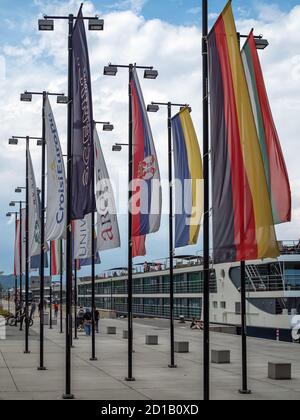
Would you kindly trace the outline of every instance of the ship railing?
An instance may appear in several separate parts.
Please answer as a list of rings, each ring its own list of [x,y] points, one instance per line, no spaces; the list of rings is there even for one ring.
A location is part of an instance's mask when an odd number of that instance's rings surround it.
[[[287,255],[300,254],[300,240],[287,240],[285,241],[279,241],[278,244],[279,245],[279,249],[282,255]]]
[[[251,281],[248,277],[247,286],[247,292],[265,292],[288,291],[300,291],[300,276],[294,275],[285,275],[283,280],[283,276],[279,275],[277,276],[273,275],[269,276],[260,275],[259,277],[251,277]]]

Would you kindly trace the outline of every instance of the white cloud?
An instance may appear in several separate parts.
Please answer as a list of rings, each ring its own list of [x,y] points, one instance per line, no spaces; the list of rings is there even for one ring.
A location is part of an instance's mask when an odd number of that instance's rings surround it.
[[[127,155],[112,153],[111,146],[114,141],[127,141],[128,74],[120,70],[116,78],[103,77],[103,67],[109,62],[126,63],[135,62],[147,65],[154,65],[159,71],[159,78],[155,81],[141,80],[146,102],[154,100],[164,101],[171,100],[190,103],[193,109],[193,117],[200,142],[202,146],[201,79],[201,28],[175,26],[157,19],[148,21],[138,14],[143,2],[130,2],[132,10],[116,11],[112,10],[104,15],[106,31],[98,33],[88,33],[93,83],[94,108],[95,118],[112,121],[117,129],[111,134],[101,134],[101,139],[110,174],[116,179],[116,174],[121,174],[122,180],[120,191],[122,202],[126,203]],[[0,164],[1,178],[0,202],[5,214],[8,201],[12,199],[14,187],[24,184],[24,147],[13,148],[7,145],[8,136],[27,134],[38,136],[41,132],[41,101],[36,98],[32,104],[19,103],[19,94],[26,89],[67,91],[67,23],[56,21],[55,32],[38,33],[36,28],[38,16],[34,16],[28,27],[28,34],[20,45],[5,45],[0,53],[5,54],[7,61],[7,80],[0,80],[1,95],[0,100],[1,126]],[[293,223],[280,228],[280,237],[296,239],[300,232],[300,181],[298,157],[299,144],[300,74],[299,34],[300,5],[287,14],[275,14],[273,7],[269,13],[261,14],[258,20],[242,17],[238,22],[238,29],[246,33],[253,27],[269,39],[270,47],[260,54],[272,107],[286,158],[292,184],[293,198]],[[163,110],[158,114],[150,115],[162,176],[166,177],[167,146],[166,115]],[[164,219],[162,230],[148,239],[149,258],[162,257],[168,253],[167,234],[167,219]],[[80,0],[60,1],[51,4],[38,0],[41,13],[67,14],[71,9],[76,15]],[[66,108],[52,103],[63,146],[66,151]],[[103,267],[109,267],[111,255],[126,262],[126,218],[122,217],[123,251],[102,255]],[[12,231],[5,228],[3,235],[8,235],[0,244],[0,255],[10,256]],[[37,179],[40,185],[40,151],[34,144],[32,150]],[[84,14],[103,14],[90,1],[85,3]]]

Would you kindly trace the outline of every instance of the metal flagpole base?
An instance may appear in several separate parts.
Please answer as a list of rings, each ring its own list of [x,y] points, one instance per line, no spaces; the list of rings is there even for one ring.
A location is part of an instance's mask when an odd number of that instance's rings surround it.
[[[45,371],[48,369],[45,367],[38,367],[37,370],[40,371]]]
[[[250,390],[239,390],[239,393],[242,395],[251,395],[252,393],[252,391]]]
[[[125,381],[128,382],[135,382],[136,381],[135,378],[127,378],[126,376]]]
[[[98,358],[96,357],[92,357],[91,356],[90,361],[98,361]]]
[[[173,364],[175,365],[169,364],[168,367],[172,369],[176,369],[177,367],[177,365]]]
[[[74,395],[72,394],[63,394],[62,398],[65,400],[73,400],[74,399]]]

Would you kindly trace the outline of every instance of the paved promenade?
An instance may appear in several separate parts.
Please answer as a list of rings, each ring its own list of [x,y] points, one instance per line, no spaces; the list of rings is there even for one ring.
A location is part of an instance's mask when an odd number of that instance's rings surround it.
[[[138,320],[134,322],[135,333],[134,374],[137,382],[128,383],[124,381],[127,371],[127,342],[122,337],[123,330],[128,328],[126,320],[101,320],[101,333],[97,335],[97,362],[89,361],[91,346],[91,340],[80,333],[72,353],[73,377],[73,391],[77,399],[119,400],[200,400],[202,396],[202,333],[198,331],[191,331],[188,325],[176,324],[176,341],[190,341],[190,353],[176,356],[178,369],[169,369],[169,341],[168,322],[163,320]],[[213,349],[231,350],[232,363],[228,365],[211,365],[211,399],[232,400],[236,399],[257,400],[300,400],[300,345],[271,342],[249,338],[249,386],[254,393],[250,396],[242,396],[237,392],[241,384],[241,346],[239,337],[213,333],[211,337]],[[46,326],[45,357],[46,372],[37,372],[39,349],[37,319],[31,332],[30,343],[31,354],[24,356],[24,333],[20,333],[16,328],[8,328],[6,341],[0,341],[0,399],[7,400],[23,399],[28,400],[60,399],[64,389],[64,344],[65,336],[60,334],[57,326],[52,331]],[[291,362],[293,370],[293,381],[274,381],[267,379],[267,369],[268,361]],[[145,345],[145,334],[159,335],[159,346]],[[106,334],[106,326],[117,326],[117,335],[113,336]]]

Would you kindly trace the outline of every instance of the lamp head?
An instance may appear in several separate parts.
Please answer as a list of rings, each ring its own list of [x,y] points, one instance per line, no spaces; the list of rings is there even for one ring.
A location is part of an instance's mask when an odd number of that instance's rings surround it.
[[[116,76],[118,71],[118,68],[114,66],[110,65],[109,66],[105,66],[104,69],[104,75],[107,76]]]
[[[54,29],[54,20],[48,19],[39,19],[38,23],[39,31],[53,31]]]

